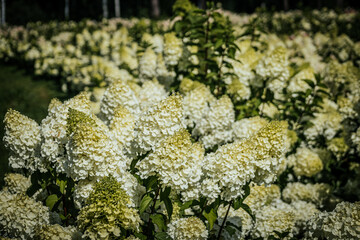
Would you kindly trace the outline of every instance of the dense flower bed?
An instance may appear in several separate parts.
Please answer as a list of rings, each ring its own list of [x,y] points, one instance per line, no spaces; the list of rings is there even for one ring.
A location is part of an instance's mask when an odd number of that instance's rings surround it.
[[[199,10],[186,1],[177,1],[174,6],[174,19],[157,23],[144,20],[112,20],[101,22],[30,24],[26,27],[11,27],[2,30],[0,41],[0,55],[3,60],[29,63],[37,74],[61,81],[62,89],[78,95],[63,102],[53,98],[48,109],[48,115],[39,123],[10,108],[5,117],[5,145],[11,152],[9,163],[12,170],[5,178],[5,186],[0,193],[0,236],[18,239],[289,239],[360,239],[360,178],[360,80],[359,62],[360,46],[356,35],[346,36],[358,20],[358,12],[348,15],[325,11],[303,16],[298,12],[278,13],[271,19],[267,13],[245,16],[238,16],[215,9],[211,4],[207,10]],[[346,23],[347,30],[338,30]]]

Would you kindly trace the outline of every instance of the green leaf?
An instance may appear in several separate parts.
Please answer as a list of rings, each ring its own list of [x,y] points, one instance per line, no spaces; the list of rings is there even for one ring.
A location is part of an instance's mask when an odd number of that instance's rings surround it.
[[[215,211],[213,210],[215,209],[211,209],[210,212],[203,211],[203,213],[202,213],[205,218],[206,218],[209,223],[209,229],[211,230],[213,228],[214,224],[215,223],[217,219],[217,215]]]
[[[162,231],[166,230],[166,226],[164,218],[164,216],[160,214],[154,214],[156,215],[151,215],[150,218],[151,218],[153,223],[157,225],[160,230],[161,231]]]
[[[180,208],[180,210],[184,210],[188,208],[192,205],[194,201],[192,200],[190,201],[188,201],[183,204]]]
[[[316,87],[315,86],[315,84],[312,80],[308,79],[303,79],[303,81],[304,81],[312,88]]]
[[[327,86],[326,85],[322,83],[318,83],[317,85],[322,88],[326,88],[327,90]]]
[[[148,195],[146,195],[142,198],[139,209],[139,213],[142,214],[148,207],[152,201],[153,199]]]
[[[36,183],[37,184],[32,184],[29,189],[28,188],[26,194],[30,196],[33,196],[38,190],[42,188],[41,185],[40,185]]]
[[[59,217],[60,217],[62,221],[63,219],[63,221],[67,219],[68,218],[63,215],[64,214],[59,213]]]
[[[229,47],[228,54],[230,58],[235,58],[235,54],[236,50],[235,48],[230,48]]]
[[[147,191],[153,188],[154,185],[157,181],[157,177],[155,176],[151,176],[149,177],[145,180],[144,181],[144,186],[145,186]]]
[[[50,210],[52,210],[52,209],[55,204],[59,199],[57,195],[55,194],[51,194],[53,195],[49,195],[46,200],[46,206],[49,207]]]
[[[251,208],[246,204],[242,203],[241,206],[242,210],[243,209],[250,215],[254,222],[255,220],[256,222],[256,218],[255,216],[252,212]]]
[[[233,236],[234,235],[236,231],[232,226],[228,225],[226,225],[225,230],[230,234],[228,235]]]
[[[172,238],[165,232],[159,232],[155,234],[155,238],[159,240],[172,240]]]
[[[235,210],[236,210],[240,208],[242,203],[243,199],[237,199],[235,200],[234,201],[232,206],[234,209]]]
[[[166,198],[161,200],[164,202],[168,215],[168,217],[170,220],[173,212],[173,206],[171,201],[169,197]]]
[[[141,240],[146,240],[147,238],[147,236],[143,235],[145,234],[139,233],[134,232],[134,236],[140,239]]]
[[[65,194],[65,190],[67,182],[68,181],[60,180],[59,182],[60,192],[63,194]]]
[[[223,41],[222,39],[218,39],[215,44],[214,47],[214,49],[216,49],[220,47],[221,45],[222,47]]]
[[[207,43],[203,45],[204,48],[208,48],[212,47],[212,43]]]

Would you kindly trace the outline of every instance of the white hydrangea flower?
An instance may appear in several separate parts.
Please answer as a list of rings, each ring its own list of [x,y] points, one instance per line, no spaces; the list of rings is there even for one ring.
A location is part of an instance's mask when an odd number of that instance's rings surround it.
[[[96,183],[96,180],[81,180],[75,185],[75,189],[73,194],[75,207],[78,209],[81,209],[92,191]]]
[[[304,131],[304,135],[305,135],[309,143],[312,144],[316,143],[316,138],[319,136],[323,136],[328,140],[332,139],[336,134],[338,131],[342,129],[341,120],[342,122],[343,118],[339,112],[335,111],[328,111],[330,112],[321,113],[323,112],[318,113],[314,113],[315,117],[315,118],[311,120],[312,126],[308,128]]]
[[[9,173],[5,175],[4,180],[5,184],[4,186],[6,190],[12,194],[21,193],[26,193],[27,189],[31,186],[31,182],[29,177],[25,177],[24,175],[15,173]]]
[[[120,58],[120,64],[125,64],[130,67],[129,68],[133,70],[138,68],[139,64],[136,55],[136,49],[128,46],[126,45],[122,45],[120,48],[120,52],[119,50],[120,55],[119,60]]]
[[[35,227],[40,226],[45,224],[49,224],[49,209],[40,202],[37,202],[33,199],[23,194],[12,194],[6,191],[0,191],[0,226],[1,232],[4,237],[18,238],[23,240],[28,239],[33,239]]]
[[[249,99],[251,95],[251,91],[250,87],[246,85],[237,79],[233,78],[233,79],[228,82],[230,82],[226,87],[226,93],[230,95],[235,98],[236,101],[240,101]]]
[[[142,41],[149,43],[153,46],[150,46],[155,49],[153,50],[157,53],[161,53],[163,50],[164,44],[163,40],[163,36],[159,34],[156,34],[152,35],[148,33],[144,33],[142,37]]]
[[[143,81],[150,79],[151,79],[156,76],[157,59],[157,55],[156,54],[151,48],[147,48],[141,57],[139,63],[139,64],[140,79]]]
[[[168,229],[167,232],[170,237],[174,240],[206,240],[208,236],[208,232],[205,225],[199,218],[195,217],[190,217],[186,218],[181,218],[172,222],[168,225]]]
[[[159,140],[173,134],[184,127],[183,109],[182,102],[182,97],[178,95],[172,95],[150,108],[147,112],[140,116],[138,121],[136,124],[136,135],[134,143],[133,141],[133,146],[136,150],[137,154],[141,154],[146,152],[150,150],[154,150]]]
[[[186,125],[192,128],[197,125],[199,125],[202,119],[206,117],[210,110],[209,104],[214,101],[216,101],[215,97],[211,93],[209,88],[203,84],[199,84],[198,86],[193,89],[188,91],[185,95],[183,101],[184,109],[184,113],[186,121]],[[185,84],[184,80],[181,84]]]
[[[67,172],[68,168],[66,159],[65,146],[68,140],[66,131],[67,129],[67,124],[68,112],[69,108],[71,108],[85,113],[90,115],[90,101],[88,96],[86,93],[82,93],[69,100],[62,103],[56,99],[52,100],[49,106],[48,112],[48,116],[42,120],[41,127],[41,133],[44,139],[41,146],[41,156],[43,157],[55,165],[56,170],[59,172]]]
[[[266,56],[262,59],[259,62],[255,69],[256,73],[260,76],[265,79],[266,78],[277,79],[282,82],[284,82],[288,79],[290,74],[288,68],[288,62],[287,51],[285,48],[281,47],[277,47]]]
[[[233,128],[234,138],[237,140],[248,138],[254,134],[268,123],[268,120],[265,119],[258,116],[255,117],[242,119],[233,123],[232,128]]]
[[[134,78],[128,71],[124,69],[114,68],[110,68],[106,73],[106,79],[105,79],[108,83],[112,83],[114,81],[119,81],[128,82],[134,80]]]
[[[258,238],[269,239],[270,235],[276,236],[275,231],[282,233],[285,232],[291,232],[285,239],[290,239],[293,235],[291,233],[295,226],[295,215],[293,211],[291,211],[291,207],[285,206],[281,202],[277,202],[277,204],[267,205],[269,206],[264,206],[261,210],[257,212],[256,217],[256,221],[253,229],[251,232],[251,238]]]
[[[210,153],[205,157],[203,167],[205,180],[202,183],[202,194],[212,199],[216,198],[219,191],[222,198],[228,201],[244,195],[243,186],[251,180],[261,183],[269,183],[274,180],[280,164],[283,160],[282,156],[285,152],[285,132],[288,125],[284,122],[271,122],[261,129],[254,135],[247,139],[238,141],[234,143],[221,146],[215,153]]]
[[[264,102],[260,104],[259,109],[262,114],[273,119],[280,113],[279,109],[272,103],[268,102],[264,103]]]
[[[223,95],[220,99],[210,102],[210,108],[207,115],[203,117],[199,123],[195,127],[192,134],[196,136],[200,136],[200,141],[202,141],[206,149],[217,145],[228,142],[232,140],[232,125],[235,120],[235,116],[234,107],[230,99],[227,95]]]
[[[198,143],[192,144],[190,137],[191,137],[187,130],[183,129],[171,136],[160,140],[159,145],[154,152],[149,155],[143,160],[137,164],[139,171],[140,177],[144,179],[150,176],[155,175],[159,176],[159,180],[164,186],[168,186],[177,194],[181,194],[184,201],[196,199],[199,197],[200,179],[202,175],[202,165],[205,149]]]
[[[300,200],[304,201],[311,202],[321,207],[326,199],[330,196],[331,192],[331,188],[328,184],[320,183],[313,184],[307,183],[309,184],[304,184],[299,182],[295,182],[293,183],[288,183],[286,187],[283,190],[282,195],[284,200],[288,202],[296,201]]]
[[[132,140],[134,139],[135,132],[135,119],[128,109],[122,106],[120,106],[114,110],[114,114],[109,126],[110,133],[111,133],[118,143],[119,145],[124,147],[129,148]]]
[[[170,85],[174,79],[172,78],[176,75],[175,72],[168,69],[166,64],[164,60],[164,58],[162,54],[158,54],[157,57],[157,62],[156,75],[159,79],[160,78],[167,80],[164,82],[168,85]]]
[[[236,59],[240,61],[231,61],[233,68],[234,72],[237,76],[238,77],[238,81],[242,83],[246,86],[250,86],[249,85],[251,81],[255,76],[253,71],[252,71],[261,56],[261,54],[250,47],[245,51],[239,56],[238,55]]]
[[[248,205],[251,209],[253,211],[261,211],[261,208],[266,205],[270,204],[272,202],[276,199],[280,199],[281,193],[280,194],[280,189],[277,185],[273,184],[267,186],[265,185],[261,185],[251,184],[250,187],[250,193],[244,201],[244,203]]]
[[[320,212],[315,204],[308,202],[299,200],[297,201],[293,201],[291,202],[291,206],[295,215],[296,227],[294,230],[295,233],[299,233],[298,232],[303,230],[306,225],[307,221],[312,217]]]
[[[360,239],[360,202],[351,203],[347,202],[340,202],[332,212],[322,212],[318,214],[311,218],[309,222],[307,231],[305,235],[305,239],[316,239],[314,240],[323,239]]]
[[[330,140],[327,144],[328,145],[327,149],[331,151],[335,156],[338,160],[342,159],[342,158],[346,153],[348,151],[349,147],[346,143],[344,138],[340,137],[342,138],[334,138]]]
[[[46,170],[46,164],[39,154],[41,141],[40,126],[33,120],[21,114],[15,110],[9,109],[6,114],[4,119],[5,127],[5,132],[3,140],[5,145],[10,151],[9,164],[12,168],[17,169],[25,168],[31,172],[38,170],[45,172]]]
[[[303,80],[306,79],[311,80],[314,82],[316,81],[314,73],[314,70],[310,67],[306,67],[308,68],[303,69],[298,73],[290,79],[289,86],[288,84],[287,90],[292,93],[293,96],[296,96],[295,92],[306,92],[307,89],[311,89],[311,87]]]
[[[263,183],[268,184],[275,180],[285,160],[285,154],[287,150],[287,144],[288,138],[287,136],[288,126],[287,122],[283,121],[273,121],[268,124],[256,132],[256,134],[249,138],[249,144],[251,144],[257,160],[255,161],[256,169],[256,177],[253,179],[256,183],[261,184]]]
[[[164,34],[164,53],[165,57],[164,59],[167,65],[173,66],[177,65],[183,51],[182,40],[176,37],[175,31],[170,33],[168,33]]]
[[[68,175],[75,180],[85,179],[89,177],[102,177],[119,172],[124,173],[130,160],[125,157],[116,141],[113,140],[107,130],[109,129],[104,125],[98,125],[101,121],[95,116],[87,115],[79,111],[70,109],[69,113],[68,124],[68,130],[69,141],[66,145],[67,155]]]
[[[101,101],[100,110],[100,115],[104,120],[107,125],[112,119],[114,115],[114,111],[120,106],[127,108],[135,117],[135,118],[139,115],[140,111],[140,106],[139,101],[134,93],[128,85],[121,81],[114,81],[106,90]]]
[[[122,233],[121,228],[127,230],[131,230],[139,232],[142,222],[137,209],[130,207],[131,203],[131,199],[124,190],[122,183],[117,181],[114,177],[105,177],[98,182],[89,196],[84,207],[80,211],[77,220],[78,226],[81,231],[84,232],[84,238],[97,239],[112,239],[121,237]]]
[[[339,111],[344,117],[345,118],[350,118],[354,119],[359,116],[358,115],[358,114],[354,109],[356,101],[356,98],[351,95],[349,97],[339,96],[337,99],[337,104],[339,107]]]
[[[151,80],[153,81],[148,81],[144,82],[141,88],[141,89],[137,95],[140,103],[141,110],[144,112],[146,111],[152,106],[167,98],[168,94],[165,89],[164,86],[159,83],[156,79]]]
[[[302,176],[311,177],[315,175],[320,172],[323,168],[323,164],[321,159],[320,158],[317,153],[308,148],[304,147],[301,147],[297,148],[296,153],[288,157],[288,164],[290,167],[293,166],[294,173],[298,176]]]
[[[75,227],[63,227],[57,224],[53,225],[43,225],[38,227],[35,231],[34,235],[34,239],[43,240],[80,240],[82,235]]]

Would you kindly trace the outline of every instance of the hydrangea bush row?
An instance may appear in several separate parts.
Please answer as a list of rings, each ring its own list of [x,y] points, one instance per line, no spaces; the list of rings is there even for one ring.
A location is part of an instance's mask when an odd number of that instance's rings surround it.
[[[48,108],[48,115],[39,123],[10,108],[6,114],[4,144],[10,150],[9,165],[13,171],[5,176],[5,186],[0,192],[0,236],[6,239],[205,239],[360,239],[360,178],[360,107],[360,79],[357,39],[333,31],[328,36],[323,30],[329,21],[340,28],[342,22],[355,23],[357,15],[346,18],[326,11],[301,18],[297,12],[276,15],[275,19],[268,19],[266,14],[241,17],[220,11],[210,4],[207,10],[200,10],[187,1],[177,1],[174,6],[174,17],[171,21],[148,23],[144,20],[136,21],[115,20],[101,23],[62,23],[56,30],[52,24],[5,29],[0,42],[0,52],[2,59],[33,62],[36,74],[46,74],[62,81],[64,91],[82,91],[66,101],[52,100]],[[303,23],[297,28],[298,23],[285,32],[290,21]],[[278,19],[284,19],[285,23],[277,28]]]

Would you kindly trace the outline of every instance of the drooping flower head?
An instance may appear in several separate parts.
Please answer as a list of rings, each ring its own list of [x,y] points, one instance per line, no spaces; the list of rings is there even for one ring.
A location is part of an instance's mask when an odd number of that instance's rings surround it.
[[[137,210],[136,210],[127,206],[131,203],[130,198],[122,188],[121,184],[113,177],[106,177],[97,183],[94,190],[90,195],[86,202],[86,206],[81,209],[78,218],[78,228],[84,232],[84,237],[88,237],[91,239],[108,239],[123,236],[125,230],[139,231],[141,220]]]

